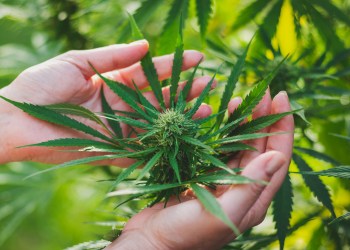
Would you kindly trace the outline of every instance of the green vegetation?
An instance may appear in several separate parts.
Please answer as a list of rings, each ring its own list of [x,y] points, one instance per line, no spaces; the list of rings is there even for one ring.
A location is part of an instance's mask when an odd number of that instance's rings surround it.
[[[51,167],[33,163],[9,164],[0,168],[0,245],[7,249],[61,249],[83,242],[104,239],[85,248],[81,246],[74,249],[97,249],[115,237],[129,217],[147,204],[150,200],[131,200],[136,197],[145,196],[154,202],[165,200],[190,186],[209,211],[229,223],[210,193],[196,184],[206,185],[250,182],[226,168],[225,157],[228,148],[235,150],[254,150],[240,141],[270,135],[256,132],[288,114],[271,115],[240,125],[240,121],[250,117],[252,111],[264,94],[269,84],[272,95],[286,89],[289,94],[296,119],[295,147],[290,172],[272,204],[267,222],[246,233],[225,248],[230,249],[255,249],[283,247],[287,249],[292,246],[298,249],[345,249],[350,246],[349,225],[349,172],[350,99],[349,76],[350,72],[349,25],[349,3],[342,1],[257,0],[253,1],[191,1],[187,0],[103,1],[4,1],[0,4],[2,11],[0,18],[0,87],[8,84],[24,69],[69,49],[83,49],[121,42],[128,42],[142,37],[136,23],[151,43],[151,51],[144,58],[141,63],[152,89],[161,107],[161,111],[156,110],[141,94],[140,90],[129,88],[100,76],[112,90],[136,111],[126,116],[116,115],[103,98],[103,117],[107,118],[111,129],[104,127],[110,136],[101,133],[67,116],[71,114],[87,118],[102,126],[101,116],[76,106],[63,104],[44,107],[8,101],[37,118],[76,129],[102,140],[98,141],[69,138],[40,143],[36,146],[77,146],[89,151],[98,150],[109,154],[74,161]],[[205,52],[207,60],[186,76],[190,87],[195,73],[211,72],[219,80],[218,90],[208,96],[213,79],[194,102],[186,104],[189,87],[175,101],[176,91],[179,81],[183,49],[197,49]],[[169,82],[159,82],[150,55],[161,55],[175,51],[172,77]],[[99,160],[128,156],[137,161],[125,171],[106,166],[99,168],[88,167],[49,171]],[[119,121],[146,130],[132,139],[122,139]],[[191,119],[203,101],[212,105],[216,114],[205,119]],[[246,96],[235,114],[227,119],[225,112],[232,95]],[[166,109],[161,90],[164,85],[170,85],[170,108]],[[114,186],[119,186],[118,191],[108,193],[115,198],[104,200],[106,192],[110,191],[111,179]],[[113,210],[116,204],[125,203],[120,194],[132,196],[126,203]],[[127,11],[133,14],[135,20],[130,27]],[[163,149],[155,151],[154,140],[158,141]],[[135,179],[144,185],[135,187]],[[222,168],[208,174],[207,170]],[[145,163],[143,170],[135,169]],[[132,118],[141,118],[145,123]],[[146,109],[138,108],[141,103]]]

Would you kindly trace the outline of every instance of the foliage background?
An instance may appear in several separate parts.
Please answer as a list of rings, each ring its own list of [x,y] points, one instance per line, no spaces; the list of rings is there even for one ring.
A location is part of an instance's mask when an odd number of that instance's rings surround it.
[[[126,11],[135,14],[135,18],[150,42],[153,55],[159,55],[173,52],[176,33],[175,21],[182,9],[189,4],[185,29],[185,48],[203,51],[207,56],[202,71],[211,71],[224,61],[223,75],[228,75],[229,69],[254,34],[256,34],[248,57],[248,65],[244,76],[240,81],[239,90],[241,95],[266,72],[272,69],[279,59],[290,53],[290,59],[271,87],[273,92],[287,89],[295,105],[303,105],[308,123],[297,117],[296,145],[312,149],[332,157],[333,161],[325,160],[324,155],[316,157],[297,151],[314,170],[326,169],[338,164],[350,166],[350,141],[332,135],[332,133],[350,136],[350,39],[350,2],[345,0],[322,1],[306,0],[245,1],[233,0],[212,1],[208,0],[156,0],[148,1],[60,0],[0,0],[0,87],[7,85],[24,69],[71,49],[88,49],[115,43],[130,42]],[[106,167],[94,168],[84,166],[43,175],[24,182],[23,177],[47,166],[34,163],[12,163],[0,167],[0,247],[4,249],[61,249],[86,241],[99,239],[112,228],[120,228],[123,220],[144,204],[135,203],[120,210],[113,210],[113,202],[105,201],[104,195],[108,189],[108,183],[97,181],[109,178],[111,172],[117,173],[118,169]],[[328,226],[332,214],[312,194],[300,175],[291,173],[294,208],[291,219],[291,226],[302,225],[286,239],[286,249],[348,249],[350,242],[350,220],[345,220],[335,226]],[[350,185],[347,179],[321,177],[330,193],[335,213],[338,217],[350,210]],[[273,242],[268,248],[275,249],[279,247],[270,213],[263,224],[254,229],[255,234],[271,235],[261,239],[260,243]],[[227,79],[219,75],[219,91]],[[264,246],[248,241],[245,248]],[[215,94],[208,102],[215,107]],[[293,162],[290,171],[299,171]]]

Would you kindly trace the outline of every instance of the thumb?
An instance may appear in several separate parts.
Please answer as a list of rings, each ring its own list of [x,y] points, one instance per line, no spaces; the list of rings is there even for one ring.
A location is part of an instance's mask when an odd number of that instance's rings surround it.
[[[77,50],[69,51],[53,59],[63,60],[70,63],[75,66],[79,69],[86,79],[88,79],[95,74],[95,73],[89,64],[89,62],[101,73],[103,73],[117,69],[123,68],[131,65],[141,60],[143,56],[147,53],[149,46],[148,42],[145,40],[141,40],[126,44],[117,44],[94,49],[88,50]]]

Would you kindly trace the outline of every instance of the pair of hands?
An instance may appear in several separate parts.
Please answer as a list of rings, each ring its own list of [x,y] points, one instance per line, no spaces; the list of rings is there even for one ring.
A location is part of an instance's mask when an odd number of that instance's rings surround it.
[[[102,87],[108,101],[115,110],[130,111],[130,107],[121,100],[95,75],[88,63],[89,60],[98,70],[110,78],[131,86],[133,80],[141,90],[149,85],[138,61],[148,52],[148,41],[142,40],[130,44],[114,45],[86,51],[73,51],[66,53],[26,70],[10,85],[0,90],[0,95],[18,101],[44,105],[67,102],[80,105],[94,112],[102,112],[100,92]],[[204,210],[199,201],[184,194],[181,203],[176,199],[170,201],[164,210],[162,203],[146,209],[133,217],[127,224],[121,236],[105,249],[217,249],[235,238],[232,232],[225,224]],[[248,142],[259,151],[246,151],[231,159],[229,166],[233,168],[244,167],[242,174],[250,178],[270,182],[267,186],[255,184],[218,187],[217,200],[231,220],[242,232],[262,222],[273,197],[283,181],[289,165],[292,150],[294,125],[292,116],[287,116],[264,131],[267,132],[289,132]],[[82,137],[87,136],[80,133],[35,119],[3,101],[0,101],[0,112],[1,142],[0,163],[28,160],[50,163],[58,163],[81,157],[79,153],[53,151],[46,148],[26,148],[14,149],[18,146],[54,139],[70,137]],[[281,92],[272,100],[268,92],[256,109],[253,116],[257,117],[273,113],[285,112],[290,110],[288,98],[285,92]],[[153,58],[160,80],[170,77],[173,55]],[[185,51],[183,62],[183,70],[193,67],[203,58],[201,53],[194,51]],[[211,77],[205,76],[196,79],[190,92],[189,99],[197,98]],[[202,105],[195,116],[201,118],[211,114],[210,106]],[[132,162],[128,159],[118,159],[108,164],[127,166]],[[229,112],[233,112],[240,102],[240,98],[234,98],[229,104]],[[146,92],[145,96],[152,104],[157,105],[156,97],[150,92]],[[164,99],[169,99],[169,88],[163,88]],[[124,135],[129,133],[126,125],[123,129]]]

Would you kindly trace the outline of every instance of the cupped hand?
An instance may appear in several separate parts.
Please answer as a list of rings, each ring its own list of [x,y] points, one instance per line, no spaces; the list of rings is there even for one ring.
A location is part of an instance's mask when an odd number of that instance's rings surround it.
[[[41,105],[45,105],[61,103],[70,103],[82,106],[94,112],[102,112],[100,91],[102,87],[107,100],[115,110],[130,111],[130,107],[108,88],[100,78],[96,76],[89,62],[100,72],[109,78],[123,83],[133,88],[133,80],[140,90],[149,86],[139,62],[148,51],[148,43],[145,39],[128,44],[115,45],[84,51],[70,51],[26,70],[19,75],[10,85],[0,90],[0,95],[19,102],[26,102]],[[0,111],[1,143],[0,163],[14,161],[29,160],[50,163],[60,163],[84,156],[80,153],[65,152],[39,147],[17,148],[16,147],[54,139],[74,137],[87,138],[85,134],[41,121],[26,114],[0,99]],[[168,79],[171,75],[173,55],[166,55],[153,59],[160,80]],[[183,59],[183,66],[182,70],[186,70],[196,65],[203,58],[202,54],[196,51],[185,51]],[[210,78],[205,76],[196,79],[190,92],[189,99],[197,97],[206,85]],[[156,99],[151,92],[145,92],[145,96],[153,105],[158,106]],[[120,159],[112,163],[116,165],[128,165],[131,161],[127,159]],[[210,111],[208,107],[203,106],[197,115],[205,115]],[[163,88],[164,99],[169,97],[169,88]],[[123,126],[123,132],[127,135],[127,127]],[[88,123],[85,119],[83,122]]]
[[[243,168],[242,175],[252,179],[265,181],[269,184],[264,186],[257,183],[240,185],[224,186],[218,187],[216,195],[218,201],[230,219],[238,228],[242,232],[262,222],[273,198],[285,178],[291,158],[293,143],[293,137],[294,125],[293,118],[290,114],[263,131],[266,132],[286,132],[269,137],[253,140],[248,143],[258,151],[243,151],[228,163],[231,168]],[[163,203],[145,209],[130,219],[120,237],[105,250],[120,249],[201,249],[219,249],[235,238],[232,230],[221,221],[206,211],[199,201],[193,197],[183,196],[181,203],[176,199],[171,200],[165,209]],[[265,115],[290,111],[290,106],[286,92],[281,92],[271,100],[269,91],[257,107],[253,116],[257,117]],[[230,101],[229,108],[231,112],[239,105],[241,99],[237,98]]]

